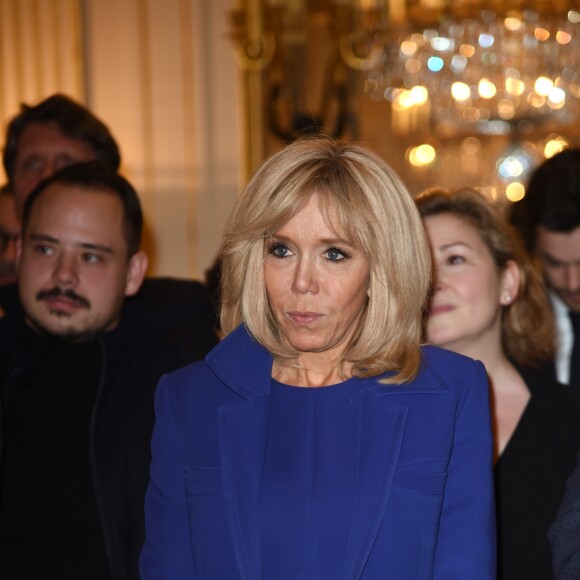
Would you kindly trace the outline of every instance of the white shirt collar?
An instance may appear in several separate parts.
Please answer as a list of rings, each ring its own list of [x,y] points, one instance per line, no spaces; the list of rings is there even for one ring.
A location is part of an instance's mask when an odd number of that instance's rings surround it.
[[[557,332],[555,360],[555,368],[558,381],[564,384],[569,384],[571,355],[573,346],[574,336],[572,325],[569,315],[569,310],[567,306],[553,291],[548,291],[554,314]]]

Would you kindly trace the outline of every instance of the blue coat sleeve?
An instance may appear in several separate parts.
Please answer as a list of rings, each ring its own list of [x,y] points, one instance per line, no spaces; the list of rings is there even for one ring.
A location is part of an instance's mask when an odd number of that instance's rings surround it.
[[[478,361],[471,376],[466,378],[457,409],[453,448],[449,465],[434,565],[434,580],[496,580],[496,545],[493,477],[493,449],[490,414],[489,390],[484,367]]]
[[[152,460],[150,474],[150,481],[145,502],[145,516],[146,538],[140,559],[140,572],[142,580],[195,580],[194,564],[189,531],[185,481],[183,473],[183,443],[181,439],[175,404],[171,397],[170,380],[166,375],[161,380],[157,389],[155,401],[156,421],[152,438]]]

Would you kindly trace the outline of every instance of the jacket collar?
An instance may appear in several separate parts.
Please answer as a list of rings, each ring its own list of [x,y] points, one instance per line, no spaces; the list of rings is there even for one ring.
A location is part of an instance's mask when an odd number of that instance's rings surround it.
[[[215,375],[226,385],[238,394],[247,399],[259,396],[265,396],[269,395],[273,359],[271,354],[255,340],[244,325],[240,325],[216,346],[206,357],[206,362]]]
[[[221,381],[238,394],[247,399],[259,396],[268,396],[270,391],[273,357],[251,334],[243,323],[232,332],[213,349],[206,357],[206,362],[213,372]],[[427,365],[428,358],[438,349],[428,346],[423,348],[423,361],[417,377],[413,381],[400,385],[384,385],[378,381],[390,374],[369,378],[363,381],[363,388],[375,388],[380,390],[382,395],[399,394],[403,391],[412,393],[429,392],[440,389],[446,390],[445,384],[441,377]]]

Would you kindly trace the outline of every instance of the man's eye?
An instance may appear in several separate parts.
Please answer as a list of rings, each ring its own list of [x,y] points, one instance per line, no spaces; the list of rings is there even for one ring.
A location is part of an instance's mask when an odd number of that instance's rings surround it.
[[[101,256],[93,253],[87,253],[83,255],[83,258],[86,263],[93,264],[102,262]]]
[[[284,258],[290,255],[291,253],[290,249],[285,245],[280,243],[276,243],[271,246],[270,251],[271,254],[279,258]]]
[[[35,249],[36,253],[47,256],[53,255],[54,254],[54,250],[52,247],[45,244],[39,244],[35,246]]]
[[[41,165],[41,161],[39,158],[35,157],[29,157],[31,158],[24,159],[22,163],[20,164],[20,168],[25,171],[32,171],[37,169]]]

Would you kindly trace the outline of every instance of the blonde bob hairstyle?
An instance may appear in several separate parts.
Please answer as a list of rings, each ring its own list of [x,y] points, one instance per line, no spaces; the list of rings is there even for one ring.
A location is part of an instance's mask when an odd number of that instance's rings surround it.
[[[520,274],[520,284],[518,293],[510,304],[503,306],[501,329],[502,347],[507,356],[522,366],[539,366],[552,359],[554,346],[555,328],[551,309],[542,276],[534,266],[524,247],[523,242],[518,231],[510,225],[499,209],[478,192],[470,189],[451,191],[440,189],[431,189],[420,195],[415,201],[423,218],[448,213],[468,222],[476,229],[491,255],[499,272],[503,270],[509,261],[513,261],[517,266]]]
[[[299,212],[313,194],[317,194],[320,207],[329,227],[355,247],[361,248],[370,264],[368,301],[341,362],[352,362],[354,376],[366,377],[379,375],[391,370],[393,374],[382,380],[387,383],[401,383],[411,380],[417,373],[421,359],[420,348],[422,316],[431,278],[431,258],[420,216],[410,195],[392,169],[374,154],[359,146],[339,143],[325,136],[296,141],[267,160],[254,176],[237,201],[226,225],[222,247],[222,299],[221,324],[226,335],[242,322],[258,342],[271,352],[275,359],[291,364],[298,354],[282,340],[278,326],[269,305],[265,287],[263,265],[269,238]]]

